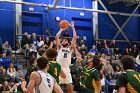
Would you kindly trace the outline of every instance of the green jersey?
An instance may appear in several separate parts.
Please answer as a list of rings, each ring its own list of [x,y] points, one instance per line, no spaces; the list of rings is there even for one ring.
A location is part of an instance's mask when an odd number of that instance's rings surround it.
[[[95,68],[88,69],[87,66],[84,66],[83,73],[84,75],[85,85],[88,90],[88,93],[94,93],[97,87],[96,83],[94,82],[100,80],[100,76],[98,70]]]
[[[118,79],[118,86],[121,87],[125,87],[126,89],[126,93],[140,93],[140,73],[133,70],[126,70],[126,72],[121,74]]]
[[[50,61],[49,64],[49,68],[48,73],[54,77],[56,80],[58,84],[59,82],[59,75],[61,70],[61,66],[55,61]]]

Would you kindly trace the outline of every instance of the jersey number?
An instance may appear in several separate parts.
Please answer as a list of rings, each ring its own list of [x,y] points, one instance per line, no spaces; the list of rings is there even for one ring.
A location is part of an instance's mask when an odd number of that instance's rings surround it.
[[[51,83],[49,78],[47,78],[48,86],[49,87],[51,87]]]
[[[133,74],[135,75],[133,75],[136,79],[136,81],[137,79],[140,84],[140,75]]]
[[[55,76],[57,76],[58,72],[57,74],[57,68],[55,68],[54,71]]]
[[[64,53],[64,58],[67,58],[67,53]]]

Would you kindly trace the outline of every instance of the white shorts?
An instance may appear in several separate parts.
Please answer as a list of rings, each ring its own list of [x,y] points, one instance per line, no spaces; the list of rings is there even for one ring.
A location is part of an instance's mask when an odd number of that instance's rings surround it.
[[[66,78],[65,79],[60,77],[59,78],[59,83],[62,84],[72,84],[72,78],[71,73],[69,67],[61,67],[64,72],[66,76]]]

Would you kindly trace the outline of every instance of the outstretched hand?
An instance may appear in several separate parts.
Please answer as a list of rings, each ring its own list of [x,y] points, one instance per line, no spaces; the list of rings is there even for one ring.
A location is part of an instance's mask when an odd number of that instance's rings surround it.
[[[74,21],[72,21],[70,25],[73,29],[74,27]]]

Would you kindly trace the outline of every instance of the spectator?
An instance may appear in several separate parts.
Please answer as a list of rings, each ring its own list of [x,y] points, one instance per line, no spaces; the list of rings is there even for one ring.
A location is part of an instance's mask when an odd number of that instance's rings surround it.
[[[33,71],[37,71],[38,70],[37,63],[35,59],[36,58],[33,58],[29,60],[29,62],[30,66],[27,68],[27,72],[25,78],[28,84],[29,81],[29,78],[31,74]]]
[[[111,54],[114,54],[115,49],[116,51],[117,45],[116,47],[116,42],[117,41],[113,40],[112,41],[109,45],[110,50]]]
[[[21,85],[19,83],[15,83],[15,80],[13,79],[11,79],[9,85],[10,89],[10,93],[18,93],[18,89],[17,91],[19,85]]]
[[[18,59],[17,59],[15,54],[12,54],[11,58],[12,60],[13,65],[14,63],[14,67],[16,70],[17,71],[19,63]]]
[[[51,36],[51,33],[49,33],[52,31],[52,29],[49,30],[51,31],[49,32],[47,28],[45,31],[47,36]]]
[[[107,60],[106,54],[102,53],[101,56],[100,60],[101,60],[102,63],[105,67]]]
[[[31,36],[32,43],[32,45],[33,43],[36,48],[37,50],[38,46],[38,41],[36,37],[36,33],[32,33],[32,38]]]
[[[63,37],[69,37],[69,32],[67,30],[63,35]]]
[[[20,78],[25,77],[25,73],[24,75],[22,68],[22,65],[20,65],[19,67],[18,65],[17,75],[16,73],[17,78],[22,79]]]
[[[30,77],[30,75],[33,71],[37,71],[38,69],[36,59],[32,58],[34,59],[30,59],[29,62],[30,65],[27,70],[27,73]]]
[[[138,54],[138,52],[137,45],[135,43],[132,48],[132,52],[134,57],[136,58]]]
[[[93,55],[98,54],[98,50],[94,44],[91,49],[88,51],[93,54]]]
[[[49,38],[50,37],[46,37],[46,39],[44,43],[47,47],[48,48],[49,47],[51,42]]]
[[[46,50],[46,45],[42,45],[39,49],[38,53],[37,54],[37,58],[38,58],[44,54]]]
[[[5,80],[6,81],[9,81],[11,77],[5,72],[7,72],[5,68],[3,68],[0,74],[0,84],[3,84]]]
[[[129,55],[132,56],[133,56],[132,48],[129,48]]]
[[[125,50],[122,55],[129,55],[129,48],[125,48]]]
[[[117,47],[115,50],[115,55],[121,55],[121,52],[119,48]]]
[[[108,74],[106,76],[105,84],[106,88],[104,92],[105,93],[113,93],[113,88],[112,83],[111,76],[112,75]]]
[[[11,55],[12,54],[12,50],[11,46],[10,46],[8,41],[5,41],[5,42],[2,47],[3,47],[4,53],[8,54],[6,55]]]
[[[10,87],[8,81],[4,81],[4,82],[0,90],[1,93],[9,93],[10,91]]]
[[[113,79],[117,79],[118,77],[121,73],[121,69],[120,65],[116,64],[114,66],[114,70]]]
[[[97,41],[97,48],[100,53],[101,51],[102,46],[100,41]]]
[[[104,70],[105,76],[107,74],[108,76],[108,74],[112,76],[114,73],[114,71],[111,65],[110,66],[110,61],[106,61],[106,65],[104,66]]]
[[[37,47],[33,44],[31,44],[29,50],[29,55],[30,57],[34,55],[36,58],[37,52]]]
[[[104,40],[103,43],[102,52],[106,54],[109,54],[109,48],[106,40]]]
[[[21,47],[24,49],[29,49],[29,45],[31,44],[31,40],[30,35],[27,34],[29,33],[24,33],[25,37],[24,35],[21,42]]]
[[[7,69],[12,61],[10,57],[9,59],[6,55],[6,53],[4,53],[3,52],[2,57],[0,61],[2,66]]]
[[[80,52],[83,58],[87,53],[87,49],[85,45],[82,45],[80,49]]]
[[[82,38],[79,43],[79,46],[85,45],[85,40]]]
[[[39,37],[38,47],[40,47],[44,44],[44,40],[43,37]]]
[[[12,77],[16,77],[16,68],[15,70],[14,66],[12,62],[7,70],[7,74]]]

